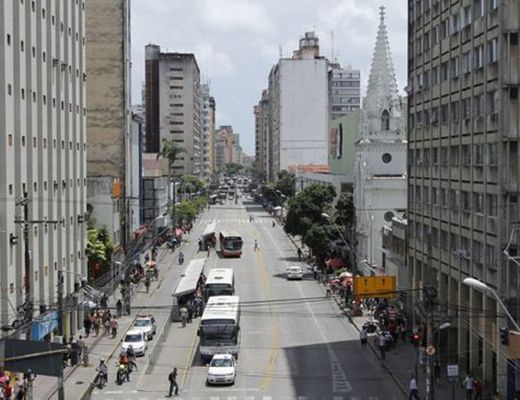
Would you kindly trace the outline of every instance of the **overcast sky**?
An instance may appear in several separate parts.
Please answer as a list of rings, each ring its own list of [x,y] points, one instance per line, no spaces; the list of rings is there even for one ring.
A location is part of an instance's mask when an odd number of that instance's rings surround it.
[[[254,125],[253,106],[258,103],[262,89],[266,88],[269,71],[278,60],[281,46],[283,56],[288,57],[292,54],[304,32],[314,30],[320,38],[320,53],[330,59],[331,53],[331,32],[334,32],[334,55],[342,65],[350,65],[361,70],[363,96],[371,61],[379,19],[379,5],[386,5],[386,23],[400,90],[406,85],[406,56],[407,2],[402,0],[132,0],[132,88],[134,104],[142,104],[141,91],[144,80],[144,45],[151,43],[161,46],[162,51],[195,53],[200,68],[202,79],[210,82],[211,92],[216,101],[217,125],[230,124],[240,135],[241,144],[248,155],[254,155]]]

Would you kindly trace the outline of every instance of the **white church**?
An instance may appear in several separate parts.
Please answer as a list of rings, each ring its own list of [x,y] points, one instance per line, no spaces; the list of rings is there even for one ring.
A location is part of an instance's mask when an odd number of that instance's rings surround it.
[[[390,225],[393,218],[404,214],[407,206],[406,149],[406,101],[399,96],[384,19],[384,7],[381,7],[380,21],[366,95],[363,100],[361,130],[361,136],[356,145],[356,175],[354,185],[354,202],[356,210],[357,261],[358,271],[365,275],[379,275],[384,273],[382,266],[382,230],[384,225]]]

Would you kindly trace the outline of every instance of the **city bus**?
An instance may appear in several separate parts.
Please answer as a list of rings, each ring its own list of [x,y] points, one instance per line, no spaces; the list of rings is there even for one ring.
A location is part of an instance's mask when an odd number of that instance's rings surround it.
[[[240,257],[242,253],[242,248],[243,242],[240,234],[234,231],[221,231],[220,234],[219,239],[221,255],[224,257]]]
[[[235,290],[234,287],[234,276],[233,269],[229,268],[214,268],[209,271],[208,276],[205,283],[203,291],[204,299],[206,301],[212,296],[230,295],[234,295]]]
[[[238,358],[240,338],[240,305],[238,296],[213,296],[209,298],[200,321],[199,329],[197,333],[200,338],[200,354],[201,360],[205,363],[209,362],[214,354],[231,354]]]

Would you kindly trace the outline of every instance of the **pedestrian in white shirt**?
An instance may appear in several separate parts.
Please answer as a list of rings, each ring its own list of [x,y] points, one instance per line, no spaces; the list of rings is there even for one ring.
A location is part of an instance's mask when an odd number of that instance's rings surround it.
[[[416,399],[420,399],[418,395],[418,387],[417,382],[414,375],[412,375],[410,380],[409,383],[409,400]]]

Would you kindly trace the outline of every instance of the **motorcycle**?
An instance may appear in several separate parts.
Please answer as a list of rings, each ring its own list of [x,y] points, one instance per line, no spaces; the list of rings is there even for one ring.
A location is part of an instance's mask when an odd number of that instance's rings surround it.
[[[122,385],[124,383],[125,379],[128,380],[128,373],[129,375],[128,367],[124,364],[119,364],[116,376],[116,382],[118,385]]]
[[[94,383],[99,389],[103,389],[104,387],[107,383],[107,374],[100,371],[98,371],[98,373],[95,378]]]

